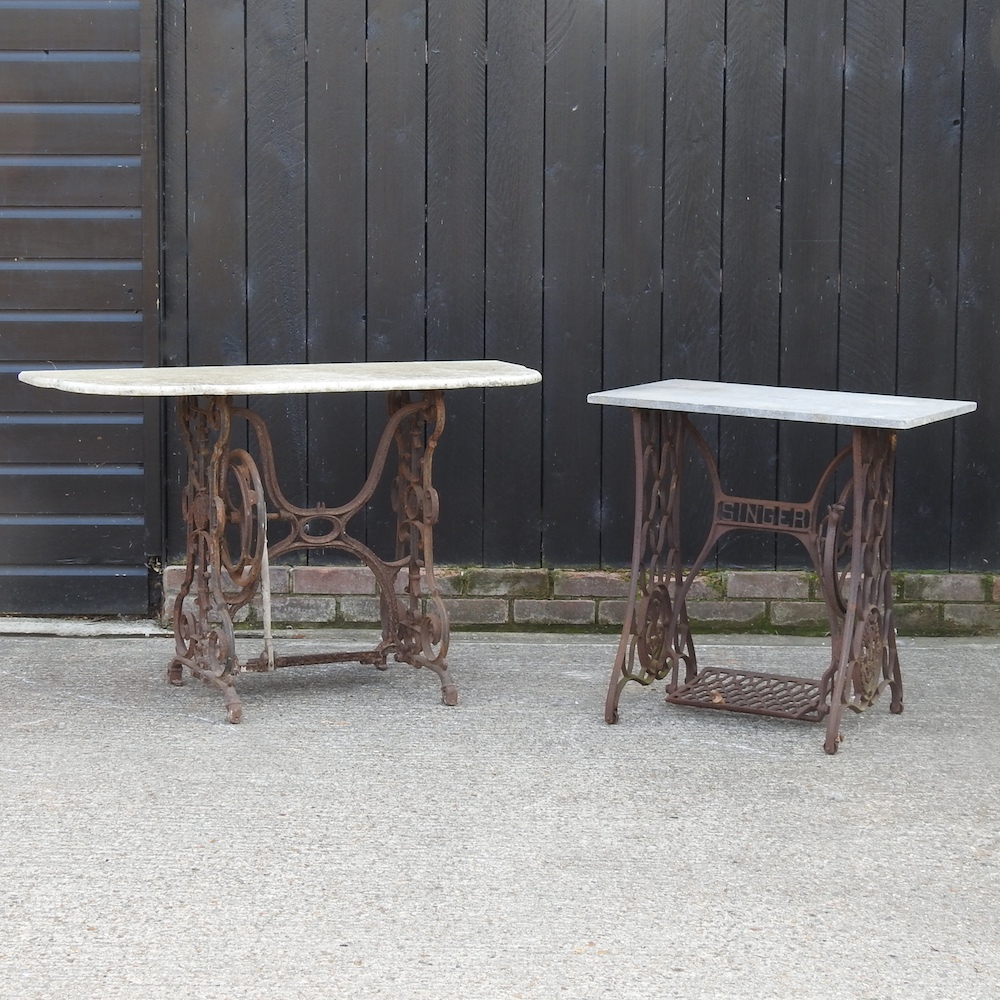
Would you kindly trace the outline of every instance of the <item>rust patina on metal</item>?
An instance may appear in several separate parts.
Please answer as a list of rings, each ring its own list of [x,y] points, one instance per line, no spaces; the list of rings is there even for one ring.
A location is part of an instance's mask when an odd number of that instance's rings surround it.
[[[607,723],[617,722],[621,691],[630,680],[645,685],[665,678],[668,703],[826,723],[825,751],[835,753],[842,739],[841,724],[845,711],[865,711],[889,688],[891,713],[903,711],[903,688],[895,638],[891,568],[893,476],[898,428],[917,426],[974,409],[975,403],[675,380],[592,394],[589,401],[631,406],[635,465],[635,508],[631,583],[622,634],[604,708]],[[720,539],[729,532],[749,530],[788,534],[804,545],[820,583],[831,631],[830,663],[818,679],[698,665],[686,604],[691,584]],[[807,503],[791,503],[730,495],[723,488],[714,455],[688,415],[689,411],[852,425],[852,442],[831,460]],[[680,533],[680,497],[690,443],[705,465],[713,493],[710,525],[703,547],[689,567],[683,564]]]
[[[233,682],[241,670],[264,671],[291,666],[356,661],[384,668],[390,653],[398,661],[431,670],[439,676],[444,704],[457,705],[458,692],[446,662],[449,638],[448,616],[434,579],[433,528],[438,518],[438,495],[432,484],[432,458],[445,423],[443,392],[431,389],[412,401],[408,392],[389,392],[389,416],[363,487],[352,500],[340,506],[299,507],[287,501],[277,481],[271,440],[261,416],[250,410],[232,405],[231,397],[183,397],[178,404],[188,458],[188,477],[183,508],[187,529],[186,573],[174,605],[176,654],[168,668],[170,683],[183,684],[183,668],[222,691],[230,722],[240,722],[243,710]],[[234,617],[259,592],[270,560],[295,550],[332,549],[349,553],[370,568],[375,578],[380,601],[382,640],[373,649],[276,656],[268,645],[260,655],[242,663],[236,654]],[[395,559],[384,560],[349,532],[351,519],[366,507],[383,476],[394,442],[398,463],[391,499],[397,519]],[[259,465],[247,450],[229,447],[233,420],[244,420],[253,428],[260,456]],[[268,523],[284,528],[284,534],[268,543]],[[406,571],[406,583],[401,597],[395,590],[400,571]],[[233,587],[223,586],[227,576]]]
[[[892,500],[892,468],[897,434],[886,430],[856,428],[853,443],[832,459],[808,504],[782,504],[729,495],[722,487],[714,459],[704,439],[685,414],[635,410],[637,502],[633,582],[626,614],[628,642],[621,648],[608,694],[606,720],[616,722],[619,694],[629,679],[644,684],[666,678],[669,703],[813,721],[830,717],[825,749],[836,752],[843,709],[862,710],[874,703],[888,685],[892,690],[891,711],[902,712],[902,686],[893,628],[889,549]],[[789,534],[801,541],[818,575],[832,633],[830,665],[818,680],[713,667],[699,670],[685,602],[692,582],[721,536],[736,530],[765,530]],[[689,568],[682,565],[679,525],[680,480],[686,438],[692,439],[705,462],[714,491],[713,521],[702,550]],[[839,469],[852,467],[856,470],[832,504],[822,509]],[[859,527],[853,512],[864,511]],[[750,517],[733,515],[750,510]]]

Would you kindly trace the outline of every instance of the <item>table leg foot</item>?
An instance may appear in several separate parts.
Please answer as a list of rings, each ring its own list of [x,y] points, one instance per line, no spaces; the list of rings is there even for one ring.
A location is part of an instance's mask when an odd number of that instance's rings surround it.
[[[408,663],[416,669],[426,669],[432,671],[439,678],[441,690],[442,704],[453,707],[458,704],[458,688],[452,677],[446,660],[439,658],[433,659],[412,650],[404,650],[396,655],[396,660]]]
[[[243,711],[241,702],[233,688],[230,684],[223,692],[226,707],[228,722],[232,724],[239,724],[242,720]]]
[[[620,641],[608,686],[604,717],[607,724],[617,723],[620,694],[630,679],[645,685],[668,678],[668,690],[677,685],[683,665],[685,682],[697,672],[695,653],[687,621],[686,596],[701,559],[685,573],[682,563],[679,502],[686,440],[689,434],[707,458],[707,449],[697,432],[681,414],[633,410],[634,475],[634,530],[630,588]]]
[[[210,674],[202,674],[202,678],[206,683],[219,689],[223,697],[227,716],[227,721],[232,724],[238,724],[242,721],[243,709],[241,701],[236,691],[231,675],[219,676]]]
[[[241,701],[235,687],[233,674],[229,672],[218,673],[210,668],[202,667],[188,658],[173,660],[167,669],[167,679],[172,686],[184,686],[186,682],[183,675],[183,670],[185,666],[194,676],[210,686],[214,687],[222,694],[228,721],[237,725],[242,719],[243,710]]]
[[[903,687],[900,667],[894,641],[893,640],[890,655],[890,663],[889,668],[890,678],[889,682],[891,699],[890,704],[890,714],[901,714],[904,708],[903,699]]]
[[[621,664],[616,662],[610,679],[606,698],[604,718],[605,722],[610,725],[616,724],[619,720],[618,705],[621,693],[627,681],[621,668]]]
[[[437,675],[441,683],[442,700],[445,705],[454,706],[458,704],[458,689],[452,677],[446,656],[448,642],[447,621],[442,605],[440,615],[423,615],[399,601],[394,609],[395,613],[383,627],[387,637],[385,641],[387,648],[395,647],[395,658],[397,662],[407,663],[416,669],[426,669]]]

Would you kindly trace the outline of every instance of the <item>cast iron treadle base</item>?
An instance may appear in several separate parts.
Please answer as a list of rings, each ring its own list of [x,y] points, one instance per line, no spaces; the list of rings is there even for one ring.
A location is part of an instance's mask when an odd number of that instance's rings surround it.
[[[809,721],[819,721],[826,713],[826,707],[820,704],[819,685],[816,681],[797,677],[709,667],[701,669],[693,680],[668,694],[666,700],[671,703],[703,708],[714,708]]]

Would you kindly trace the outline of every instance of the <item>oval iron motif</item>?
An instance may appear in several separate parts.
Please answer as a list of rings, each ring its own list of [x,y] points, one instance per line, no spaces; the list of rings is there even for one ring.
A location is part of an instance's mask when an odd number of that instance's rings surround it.
[[[884,656],[885,647],[882,624],[882,616],[877,608],[871,607],[863,625],[858,660],[858,677],[860,684],[860,694],[865,704],[871,704],[877,694]]]

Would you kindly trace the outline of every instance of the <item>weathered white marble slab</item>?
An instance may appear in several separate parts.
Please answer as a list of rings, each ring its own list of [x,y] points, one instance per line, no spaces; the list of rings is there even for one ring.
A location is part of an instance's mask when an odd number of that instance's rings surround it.
[[[363,362],[353,363],[258,365],[147,368],[38,370],[22,371],[18,379],[33,385],[80,393],[128,396],[171,396],[226,395],[448,389],[526,385],[541,381],[540,372],[515,364],[491,360],[462,361]]]
[[[972,401],[885,395],[720,382],[671,379],[589,394],[587,402],[638,408],[738,416],[892,429],[908,429],[974,411],[978,405]]]

